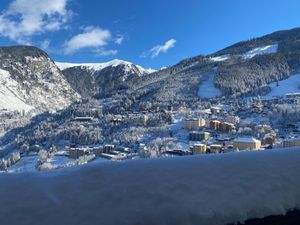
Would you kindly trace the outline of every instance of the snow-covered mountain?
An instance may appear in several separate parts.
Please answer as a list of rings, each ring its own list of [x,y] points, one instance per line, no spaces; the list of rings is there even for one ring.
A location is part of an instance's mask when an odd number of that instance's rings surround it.
[[[55,62],[56,65],[62,70],[64,70],[73,67],[81,67],[89,69],[95,71],[99,71],[105,68],[110,67],[116,67],[122,65],[124,65],[126,70],[138,69],[141,75],[142,74],[147,74],[155,72],[157,70],[149,69],[145,69],[142,67],[138,65],[133,64],[133,63],[117,59],[115,59],[110,61],[102,63],[77,63],[59,62]]]
[[[68,81],[74,89],[84,97],[93,97],[91,96],[104,97],[111,96],[119,91],[127,89],[128,85],[135,80],[139,78],[150,74],[156,71],[155,70],[149,69],[145,69],[140,66],[126,61],[116,59],[111,61],[103,63],[82,63],[78,64],[61,62],[56,62],[56,64],[62,71]]]
[[[51,59],[50,59],[46,53],[34,47],[24,46],[18,46],[14,47],[0,47],[0,109],[24,111],[36,110],[36,112],[52,111],[52,110],[62,109],[81,97],[72,88],[66,80],[61,72]]]

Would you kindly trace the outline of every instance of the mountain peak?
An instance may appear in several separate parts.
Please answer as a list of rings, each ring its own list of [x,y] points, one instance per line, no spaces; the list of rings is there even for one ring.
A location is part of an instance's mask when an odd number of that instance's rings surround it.
[[[135,66],[139,69],[141,73],[148,74],[154,72],[155,72],[155,70],[149,69],[145,69],[142,67],[133,63],[126,61],[117,59],[113,59],[113,60],[107,62],[101,63],[78,63],[60,62],[55,62],[56,65],[62,70],[63,70],[74,67],[84,67],[91,70],[95,71],[99,71],[105,68],[110,67],[116,67],[122,65],[129,67]]]

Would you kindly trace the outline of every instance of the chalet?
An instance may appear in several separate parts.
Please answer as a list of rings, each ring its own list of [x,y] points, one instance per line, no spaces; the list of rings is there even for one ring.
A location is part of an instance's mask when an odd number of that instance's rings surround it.
[[[252,138],[238,138],[234,140],[233,144],[233,148],[236,150],[259,150],[261,147],[261,141],[260,141],[256,139],[251,137]]]

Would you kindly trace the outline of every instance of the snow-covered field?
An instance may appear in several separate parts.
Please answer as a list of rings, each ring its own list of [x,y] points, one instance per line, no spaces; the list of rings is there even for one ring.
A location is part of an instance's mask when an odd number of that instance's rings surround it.
[[[198,94],[199,97],[202,98],[209,98],[218,97],[222,95],[221,91],[217,88],[214,85],[214,75],[210,75],[206,80],[202,81],[199,87]]]
[[[213,155],[203,155],[195,157],[179,157],[151,160],[135,160],[115,163],[111,162],[101,163],[93,162],[82,167],[43,173],[15,174],[0,174],[0,195],[1,203],[0,212],[1,224],[33,225],[38,224],[48,225],[61,224],[86,224],[103,224],[107,225],[116,224],[128,225],[137,224],[179,224],[224,225],[232,222],[243,221],[249,218],[261,218],[269,215],[284,214],[287,210],[300,207],[300,181],[299,177],[300,165],[300,149],[286,149],[280,150],[221,154]]]
[[[28,173],[37,172],[36,166],[38,161],[39,156],[35,155],[36,156],[30,156],[22,157],[20,161],[10,167],[9,166],[8,172],[11,173]],[[55,166],[59,167],[63,166],[67,166],[69,163],[74,162],[74,161],[75,160],[65,156],[56,156],[49,161],[55,168]]]
[[[290,77],[289,78],[278,82],[279,85],[277,87],[277,82],[274,82],[268,85],[271,87],[271,92],[265,96],[263,98],[270,99],[273,97],[282,97],[289,93],[299,93],[300,91],[300,74],[298,74]]]
[[[257,55],[266,54],[276,53],[278,49],[278,45],[276,44],[274,45],[270,45],[257,48],[254,49],[244,54],[243,58],[246,59],[250,59]]]

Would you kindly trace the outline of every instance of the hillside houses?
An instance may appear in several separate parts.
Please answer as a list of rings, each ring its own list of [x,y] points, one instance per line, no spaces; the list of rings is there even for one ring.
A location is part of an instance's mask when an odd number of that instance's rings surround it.
[[[283,141],[283,146],[284,148],[299,147],[300,145],[300,138],[296,137],[297,138],[289,138]]]

